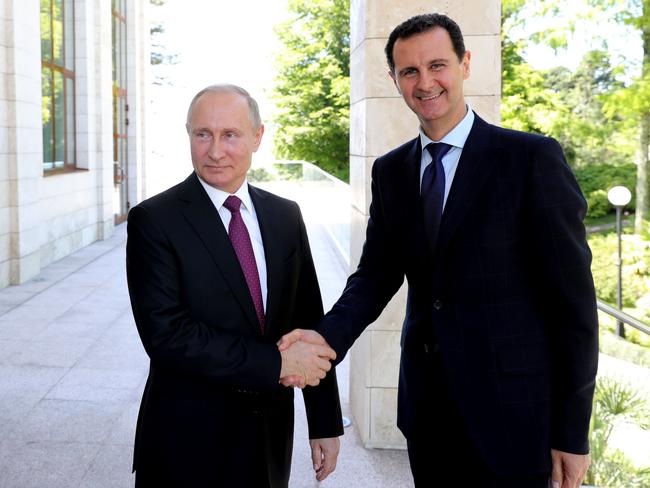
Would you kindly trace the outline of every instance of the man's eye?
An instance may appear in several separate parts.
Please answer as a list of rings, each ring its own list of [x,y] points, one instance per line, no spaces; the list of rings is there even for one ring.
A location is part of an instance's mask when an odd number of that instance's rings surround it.
[[[402,72],[402,76],[412,76],[416,74],[418,72],[414,69],[407,69]]]
[[[209,139],[210,135],[209,133],[205,132],[200,132],[195,134],[195,136],[199,139],[204,139],[202,140]]]
[[[439,70],[443,68],[444,66],[444,64],[438,63],[434,63],[436,64],[432,64],[431,67],[434,70]]]

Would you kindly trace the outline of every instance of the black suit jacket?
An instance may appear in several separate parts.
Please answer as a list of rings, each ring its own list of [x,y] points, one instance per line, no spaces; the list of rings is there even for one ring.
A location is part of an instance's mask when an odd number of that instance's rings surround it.
[[[591,255],[585,239],[584,218],[587,206],[558,143],[550,138],[504,129],[486,123],[477,116],[462,153],[443,215],[436,248],[427,250],[419,204],[420,141],[419,137],[377,159],[372,169],[372,199],[366,239],[358,268],[348,281],[344,293],[318,329],[337,353],[339,361],[366,326],[375,320],[406,277],[408,281],[408,299],[402,334],[398,412],[398,425],[407,438],[425,422],[445,421],[429,418],[429,405],[435,401],[435,386],[427,383],[426,352],[439,348],[451,387],[472,438],[491,469],[503,475],[549,471],[551,447],[578,454],[588,452],[588,429],[597,365],[597,319],[594,288],[590,269]]]
[[[293,391],[278,384],[281,361],[275,342],[286,332],[298,327],[313,327],[322,317],[322,302],[304,224],[297,204],[251,186],[249,190],[257,214],[264,245],[268,282],[266,325],[262,335],[243,273],[218,213],[194,172],[184,182],[134,207],[128,215],[127,274],[132,307],[141,340],[150,358],[150,368],[138,419],[133,468],[154,486],[252,486],[267,472],[271,487],[287,487],[291,458],[293,430]],[[304,389],[310,438],[334,437],[342,434],[341,414],[334,368],[319,387]]]

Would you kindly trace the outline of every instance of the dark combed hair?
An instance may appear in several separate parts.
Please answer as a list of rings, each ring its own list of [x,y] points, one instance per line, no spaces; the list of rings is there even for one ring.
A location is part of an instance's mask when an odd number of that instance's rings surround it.
[[[395,65],[393,55],[393,50],[395,42],[399,39],[403,39],[432,30],[438,27],[445,29],[449,34],[454,51],[457,56],[459,61],[461,61],[466,51],[462,33],[457,23],[446,15],[433,13],[414,16],[405,21],[396,27],[389,36],[385,49],[388,64],[391,71],[394,71]]]

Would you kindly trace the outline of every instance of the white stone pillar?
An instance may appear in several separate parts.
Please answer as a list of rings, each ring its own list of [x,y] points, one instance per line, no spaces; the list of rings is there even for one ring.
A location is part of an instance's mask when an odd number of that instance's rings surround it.
[[[94,39],[94,64],[95,76],[93,82],[94,93],[93,100],[96,110],[93,126],[95,134],[95,177],[97,188],[97,222],[99,239],[106,239],[112,235],[114,226],[113,139],[113,99],[112,76],[112,27],[111,0],[94,0],[93,16],[94,24],[91,32]]]
[[[350,181],[352,189],[351,271],[356,268],[364,239],[370,201],[371,166],[377,157],[417,136],[418,123],[416,117],[404,104],[389,76],[384,50],[387,37],[395,26],[413,15],[436,12],[446,14],[458,22],[464,34],[466,47],[472,53],[470,78],[465,84],[465,96],[476,112],[488,121],[497,122],[499,118],[501,72],[500,49],[500,24],[501,4],[500,0],[453,0],[447,1],[401,0],[351,0],[351,61]],[[398,368],[400,351],[399,342],[405,307],[405,284],[377,321],[368,328],[357,341],[351,353],[350,378],[350,399],[353,416],[365,447],[400,448],[406,444],[396,425]]]
[[[21,283],[40,272],[40,217],[38,196],[42,172],[42,145],[40,73],[41,69],[40,46],[40,3],[36,0],[0,0],[0,15],[2,22],[0,26],[0,68],[0,287],[13,283]]]

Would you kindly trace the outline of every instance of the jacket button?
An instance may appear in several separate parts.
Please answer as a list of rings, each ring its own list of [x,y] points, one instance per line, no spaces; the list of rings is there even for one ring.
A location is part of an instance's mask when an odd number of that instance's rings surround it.
[[[440,310],[443,306],[443,305],[442,301],[438,300],[435,300],[433,304],[433,306],[436,310]]]

